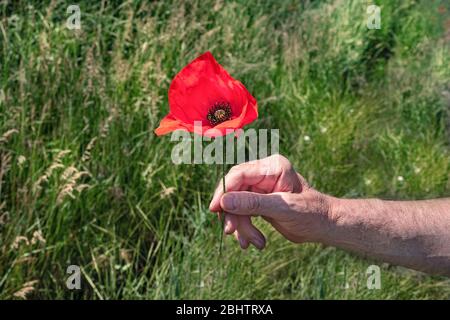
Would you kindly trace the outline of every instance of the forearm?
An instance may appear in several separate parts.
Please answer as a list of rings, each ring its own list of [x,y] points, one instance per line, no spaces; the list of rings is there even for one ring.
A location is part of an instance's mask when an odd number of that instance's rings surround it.
[[[331,222],[330,230],[322,241],[323,243],[359,253],[365,256],[422,271],[439,274],[450,275],[450,199],[444,199],[417,201],[386,201],[375,199],[353,200],[331,198]]]

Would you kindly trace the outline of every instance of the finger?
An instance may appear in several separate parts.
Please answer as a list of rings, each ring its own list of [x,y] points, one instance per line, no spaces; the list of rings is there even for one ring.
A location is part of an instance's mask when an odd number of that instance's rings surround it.
[[[257,171],[257,166],[249,163],[242,163],[231,168],[231,170],[226,174],[225,179],[225,191],[235,191],[246,190],[248,184],[249,185],[256,184],[261,181],[264,177],[260,176]],[[215,212],[220,210],[220,199],[224,193],[223,187],[222,183],[219,183],[215,191],[209,207],[211,211]]]
[[[226,214],[225,217],[226,221],[231,221],[231,228],[229,225],[230,222],[226,222],[225,227],[225,234],[232,234],[237,230],[241,238],[243,238],[248,242],[252,243],[255,247],[261,250],[265,247],[266,240],[263,234],[252,224],[249,216],[239,216],[231,214]]]
[[[223,228],[224,228],[223,232],[227,234],[232,234],[237,228],[238,223],[237,220],[237,216],[232,214],[227,214],[221,211],[216,213],[219,221],[220,222],[224,221],[223,222]]]
[[[235,215],[231,214],[225,214],[224,232],[227,234],[233,234],[237,228],[239,223],[238,220],[239,217]]]
[[[236,216],[238,221],[238,224],[237,229],[242,237],[244,237],[257,248],[257,249],[262,250],[265,246],[266,241],[264,235],[252,224],[250,216]]]
[[[271,192],[266,192],[268,191],[264,189],[259,187],[260,186],[252,186],[250,187],[246,190],[241,190],[244,191],[249,191],[257,193],[261,193],[264,194],[269,193]]]
[[[225,177],[226,185],[226,192],[246,190],[250,186],[256,185],[262,182],[266,177],[272,177],[275,182],[276,180],[276,173],[271,166],[268,166],[261,162],[254,161],[252,162],[244,163],[233,167]],[[220,199],[224,193],[222,184],[219,184],[216,189],[212,200],[209,207],[211,211],[216,212],[220,210]]]
[[[242,249],[247,249],[249,245],[249,241],[244,237],[240,235],[238,230],[237,229],[234,233],[234,235],[236,239],[239,243]]]
[[[282,214],[291,213],[291,197],[295,194],[287,193],[282,193],[262,194],[243,191],[237,192],[229,192],[223,195],[220,202],[221,207],[227,212],[239,215],[260,215],[270,217],[274,217],[276,212],[278,215]]]

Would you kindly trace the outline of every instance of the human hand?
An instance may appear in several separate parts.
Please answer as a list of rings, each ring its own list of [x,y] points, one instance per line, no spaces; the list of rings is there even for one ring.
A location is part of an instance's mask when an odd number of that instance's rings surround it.
[[[249,162],[234,166],[225,177],[227,194],[223,195],[222,187],[218,186],[210,205],[210,211],[219,212],[223,209],[226,213],[225,218],[225,234],[234,234],[243,249],[247,248],[251,243],[260,250],[265,247],[265,236],[251,223],[251,217],[260,215],[289,240],[294,242],[319,241],[327,227],[329,215],[329,204],[331,197],[320,193],[310,187],[302,176],[296,173],[291,164],[286,158],[280,155],[274,155],[263,159]]]

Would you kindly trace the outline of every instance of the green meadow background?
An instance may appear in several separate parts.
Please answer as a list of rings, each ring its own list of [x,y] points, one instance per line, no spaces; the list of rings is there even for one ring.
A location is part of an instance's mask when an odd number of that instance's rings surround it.
[[[367,1],[194,0],[190,1],[1,1],[0,6],[0,299],[286,299],[450,299],[450,280],[364,259],[337,249],[314,244],[296,245],[285,240],[256,218],[268,239],[267,248],[260,252],[253,248],[243,252],[232,237],[226,237],[222,256],[218,256],[220,227],[216,217],[207,211],[220,171],[213,165],[173,165],[170,158],[173,145],[169,136],[157,137],[152,133],[168,110],[167,91],[172,78],[184,65],[208,49],[233,76],[242,81],[258,100],[260,116],[252,128],[280,129],[280,150],[317,189],[339,197],[377,197],[393,199],[419,199],[449,196],[450,56],[450,4],[446,1],[383,0]],[[82,273],[82,290],[66,289],[67,266],[79,265]],[[368,30],[366,7],[374,2],[381,7],[381,30]],[[67,7],[76,2],[81,8],[81,30],[66,29]],[[367,268],[374,263],[381,266],[382,289],[367,290]]]

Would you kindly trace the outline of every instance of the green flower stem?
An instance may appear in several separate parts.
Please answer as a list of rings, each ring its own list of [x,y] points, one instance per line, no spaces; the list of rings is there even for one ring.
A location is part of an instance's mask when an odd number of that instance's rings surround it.
[[[223,141],[222,143],[223,147],[223,151],[222,158],[223,156],[222,167],[222,182],[223,192],[225,195],[226,190],[225,179],[225,158],[226,160],[225,151],[226,151],[225,144],[225,136],[223,136]],[[223,241],[224,227],[225,213],[226,212],[222,211],[221,218],[221,222],[220,239],[219,256],[221,256],[222,252]]]

